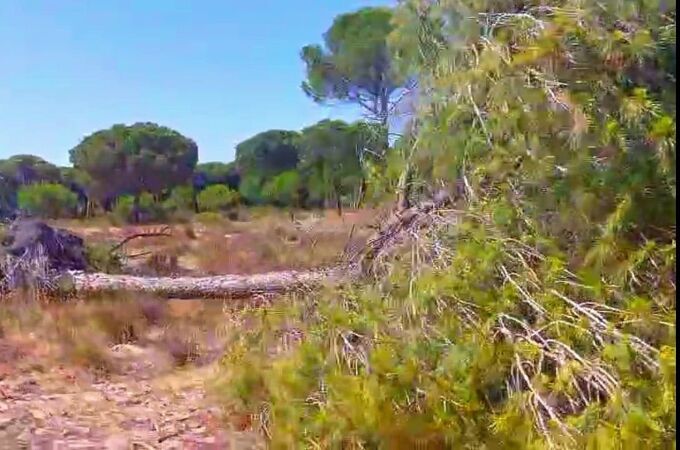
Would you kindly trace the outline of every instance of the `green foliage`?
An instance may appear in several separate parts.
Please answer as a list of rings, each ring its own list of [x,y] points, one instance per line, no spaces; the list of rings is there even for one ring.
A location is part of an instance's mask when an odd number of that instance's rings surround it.
[[[324,120],[303,130],[300,140],[300,145],[302,152],[300,165],[307,175],[309,183],[310,196],[323,199],[332,199],[339,203],[344,195],[357,195],[362,178],[362,169],[359,157],[363,144],[361,130],[355,125],[348,124],[342,121]]]
[[[302,187],[301,182],[301,178],[298,171],[292,170],[278,175],[266,184],[263,188],[263,196],[269,201],[279,206],[285,206],[289,205],[300,206],[302,198],[301,191]]]
[[[196,215],[195,220],[201,224],[210,225],[217,224],[223,222],[223,216],[218,212],[209,211],[207,212],[202,212]]]
[[[248,204],[253,205],[261,204],[265,200],[263,192],[262,181],[260,177],[252,175],[247,175],[242,180],[239,187],[239,194]]]
[[[387,46],[387,37],[392,29],[391,19],[392,11],[388,8],[363,8],[355,12],[338,16],[324,36],[324,47],[317,45],[308,45],[301,50],[301,57],[307,66],[307,79],[302,85],[304,92],[314,100],[320,102],[337,99],[356,103],[381,124],[386,124],[392,107],[392,96],[398,92],[405,82],[404,78],[395,71],[391,61],[391,55]]]
[[[147,192],[143,192],[136,197],[131,195],[125,195],[117,198],[112,210],[112,218],[116,224],[131,223],[144,223],[164,221],[167,217],[167,213],[177,212],[175,210],[165,207],[166,205],[158,202],[156,198],[151,194]]]
[[[15,186],[39,183],[55,183],[60,181],[60,171],[56,166],[46,161],[39,157],[31,155],[16,155],[4,160],[0,160],[0,175],[9,182],[13,182]]]
[[[39,157],[32,155],[16,155],[4,160],[0,160],[0,215],[10,212],[17,207],[17,193],[20,187],[28,184],[45,183],[56,183],[60,181],[60,173],[58,168]]]
[[[258,134],[236,145],[236,164],[240,171],[250,177],[258,177],[262,179],[269,179],[281,173],[296,168],[298,161],[298,149],[296,145],[297,132],[281,130],[270,130]]]
[[[98,131],[84,138],[81,143],[70,151],[70,157],[74,167],[87,175],[87,190],[93,197],[102,202],[110,200],[124,194],[138,195],[142,192],[160,193],[165,190],[186,182],[191,176],[197,161],[198,151],[196,144],[190,139],[171,129],[152,123],[136,123],[130,126],[122,125],[115,125],[109,129]]]
[[[140,217],[137,218],[145,222],[154,222],[163,221],[166,217],[166,211],[163,206],[151,193],[144,192],[139,195],[138,202],[138,207],[137,209]]]
[[[133,196],[129,195],[125,195],[117,198],[114,206],[112,212],[113,217],[118,221],[122,223],[127,223],[131,221],[133,216],[134,206],[135,200]]]
[[[193,186],[177,186],[171,191],[170,195],[163,203],[163,208],[167,211],[173,213],[185,211],[193,211],[196,197],[196,196]]]
[[[485,235],[481,228],[472,226],[456,238],[456,252],[445,270],[428,270],[409,280],[408,271],[397,271],[381,291],[365,286],[315,297],[313,308],[308,299],[291,299],[259,316],[259,326],[239,338],[230,346],[224,360],[223,398],[233,414],[254,414],[262,418],[273,448],[291,448],[303,441],[322,448],[373,446],[377,448],[549,448],[545,437],[536,425],[535,410],[550,424],[550,440],[559,447],[585,448],[597,441],[596,448],[641,448],[666,448],[675,438],[675,388],[673,311],[658,310],[632,321],[629,310],[608,313],[606,322],[621,325],[598,332],[614,346],[602,346],[594,342],[588,316],[569,303],[576,298],[580,304],[617,305],[623,292],[611,289],[602,297],[595,287],[569,275],[563,254],[555,253],[533,268],[521,261],[532,256],[532,242],[516,243]],[[526,388],[516,363],[520,357],[531,382],[554,406],[571,438],[561,431]],[[633,335],[667,351],[665,355],[652,353],[652,364],[645,363],[645,352],[629,345]],[[592,371],[602,371],[617,380],[614,387],[597,387]],[[544,311],[537,323],[522,295],[529,295]],[[516,284],[499,282],[499,267],[506,267]],[[290,329],[305,335],[302,343],[291,345]],[[608,402],[597,399],[605,388],[615,393]],[[659,292],[654,302],[670,302],[673,296]],[[540,335],[525,334],[524,327],[543,329]],[[547,355],[560,349],[557,357],[558,365]],[[653,369],[657,362],[668,368],[661,371]],[[674,266],[664,266],[661,270],[671,272]],[[633,300],[628,292],[623,302]]]
[[[113,252],[112,254],[110,245],[104,244],[95,244],[86,245],[85,252],[85,256],[91,270],[99,272],[115,274],[122,272],[123,264],[119,253]]]
[[[215,184],[224,184],[232,189],[237,190],[240,183],[240,175],[236,166],[236,162],[227,163],[215,162],[206,163],[198,164],[195,170],[195,174],[199,179],[199,183],[203,189],[203,187]]]
[[[77,195],[60,184],[48,183],[40,183],[21,186],[17,195],[18,207],[32,215],[48,218],[73,217],[77,203]]]
[[[211,185],[199,194],[197,199],[200,212],[215,212],[224,210],[236,206],[239,201],[239,196],[237,192],[232,190],[224,185]]]
[[[569,0],[534,3],[490,0],[404,1],[397,10],[393,43],[402,65],[415,69],[422,88],[414,135],[403,142],[386,168],[388,187],[411,171],[414,184],[462,186],[454,226],[440,218],[415,243],[411,254],[397,253],[386,277],[309,298],[293,298],[261,313],[258,326],[236,338],[224,357],[224,399],[231,417],[252,413],[273,448],[467,448],[474,449],[613,448],[673,448],[676,435],[675,402],[675,199],[675,6],[673,2]]]

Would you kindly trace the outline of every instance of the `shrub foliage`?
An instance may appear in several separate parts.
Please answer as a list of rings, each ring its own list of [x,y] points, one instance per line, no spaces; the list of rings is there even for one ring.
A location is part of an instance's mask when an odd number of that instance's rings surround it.
[[[237,205],[239,200],[238,193],[225,185],[221,185],[213,185],[200,192],[197,199],[199,210],[202,212],[217,212]]]
[[[68,217],[74,215],[78,200],[77,195],[62,185],[53,183],[41,183],[25,185],[20,187],[17,194],[18,207],[30,214],[46,218],[51,218]]]
[[[422,94],[413,144],[402,164],[410,179],[422,184],[454,183],[465,188],[455,226],[434,227],[415,244],[408,258],[394,261],[389,277],[309,298],[293,299],[292,306],[261,314],[258,327],[236,340],[225,358],[223,377],[228,409],[235,414],[252,414],[274,448],[605,448],[674,448],[675,433],[675,5],[651,0],[637,2],[581,0],[530,2],[447,0],[439,2],[404,1],[395,14],[396,28],[391,38],[403,65],[417,71]]]

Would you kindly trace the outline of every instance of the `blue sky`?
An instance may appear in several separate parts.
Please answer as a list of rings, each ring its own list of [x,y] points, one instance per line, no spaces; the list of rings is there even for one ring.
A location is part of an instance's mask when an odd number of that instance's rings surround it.
[[[319,42],[335,16],[364,6],[393,4],[387,0],[199,0],[0,0],[0,146],[0,159],[19,153],[35,154],[59,165],[68,165],[68,151],[89,133],[116,123],[151,121],[171,127],[194,139],[199,147],[201,161],[227,161],[233,158],[235,144],[258,132],[273,128],[298,129],[328,117],[352,119],[359,115],[352,107],[331,108],[317,105],[304,95],[299,86],[304,77],[304,67],[297,54],[304,44]]]

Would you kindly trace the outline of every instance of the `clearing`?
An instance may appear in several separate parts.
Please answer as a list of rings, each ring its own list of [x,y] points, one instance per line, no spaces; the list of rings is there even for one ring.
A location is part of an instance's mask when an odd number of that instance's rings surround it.
[[[210,387],[226,342],[246,326],[242,312],[272,299],[254,298],[237,302],[222,300],[161,300],[120,294],[114,297],[78,299],[60,304],[19,295],[6,299],[0,315],[0,448],[160,449],[261,448],[264,444],[251,432],[224,428],[219,398],[213,397]],[[301,214],[293,220],[287,215],[268,211],[241,221],[205,221],[170,225],[172,236],[132,240],[125,248],[131,270],[140,275],[187,276],[227,274],[251,274],[277,270],[314,268],[334,264],[341,254],[356,251],[371,233],[376,211],[349,211],[340,218],[334,214]],[[61,222],[55,225],[72,230],[88,242],[108,246],[135,233],[161,228],[165,225],[113,227],[104,222]],[[243,417],[243,430],[247,428],[249,418]]]

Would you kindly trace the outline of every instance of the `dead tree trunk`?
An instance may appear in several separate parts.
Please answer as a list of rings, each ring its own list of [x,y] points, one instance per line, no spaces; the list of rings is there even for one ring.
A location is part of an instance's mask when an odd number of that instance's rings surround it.
[[[202,277],[145,277],[77,272],[64,275],[60,283],[61,287],[81,295],[110,292],[130,292],[150,294],[160,297],[182,299],[205,298],[245,298],[260,294],[289,292],[293,290],[317,287],[324,283],[332,283],[348,277],[354,272],[346,266],[340,268],[310,271],[291,271],[273,272],[254,275],[229,275]]]
[[[84,262],[68,266],[67,273],[55,269],[65,264],[57,264],[59,258],[63,258],[63,249],[69,247],[61,244],[66,238],[22,240],[18,239],[14,246],[21,245],[23,250],[15,257],[19,262],[24,259],[46,262],[48,268],[54,266],[54,270],[47,270],[45,275],[51,277],[43,284],[45,289],[54,289],[63,294],[74,294],[80,296],[109,292],[126,292],[145,293],[167,298],[244,298],[267,293],[278,293],[295,290],[314,288],[324,284],[351,282],[364,275],[375,275],[375,265],[383,256],[398,246],[403,237],[407,237],[428,224],[433,213],[447,201],[447,196],[439,195],[431,201],[401,211],[385,224],[377,235],[371,239],[363,250],[352,256],[345,262],[332,268],[306,271],[287,271],[250,275],[227,275],[204,277],[145,277],[83,272]],[[45,224],[35,225],[44,233],[57,233]],[[45,249],[33,259],[25,249],[34,249]],[[46,245],[53,240],[60,245]],[[82,241],[79,242],[78,248],[82,249]],[[158,235],[167,235],[162,230]],[[0,272],[0,282],[4,278]]]

